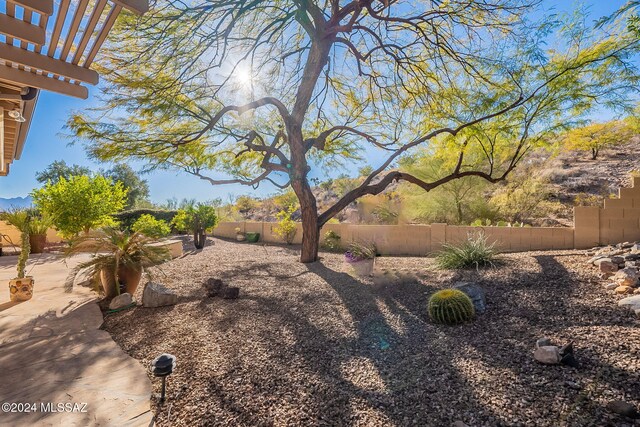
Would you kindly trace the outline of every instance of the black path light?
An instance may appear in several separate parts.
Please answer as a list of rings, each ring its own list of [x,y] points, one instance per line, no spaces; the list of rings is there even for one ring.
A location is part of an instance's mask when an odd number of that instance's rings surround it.
[[[176,356],[169,354],[162,354],[153,360],[152,364],[154,376],[162,378],[162,387],[161,391],[160,404],[163,404],[165,400],[166,383],[166,379],[173,371],[175,367],[176,363]]]

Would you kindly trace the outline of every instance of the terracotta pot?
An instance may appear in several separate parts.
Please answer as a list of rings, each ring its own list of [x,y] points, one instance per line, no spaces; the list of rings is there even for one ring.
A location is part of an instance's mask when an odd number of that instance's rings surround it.
[[[30,234],[29,238],[31,250],[29,251],[32,253],[43,253],[46,245],[47,235],[45,234]]]
[[[132,268],[120,267],[118,270],[118,286],[124,284],[125,288],[122,292],[128,292],[133,296],[140,282],[142,274],[142,267],[138,270]],[[113,271],[109,269],[102,269],[100,275],[101,282],[106,298],[112,298],[116,296],[116,282],[114,276]]]
[[[35,282],[32,276],[27,276],[21,279],[16,278],[10,280],[9,284],[10,296],[10,300],[13,302],[26,301],[31,299],[33,294],[33,286]]]
[[[366,259],[361,261],[351,262],[346,262],[352,269],[356,275],[361,277],[366,276],[370,276],[373,272],[374,267],[375,263],[375,259]]]
[[[132,295],[135,295],[136,290],[141,280],[142,274],[142,268],[137,269],[124,267],[119,267],[118,274],[119,282],[125,284],[126,292]]]
[[[236,237],[237,241],[245,241],[246,238],[244,234],[237,234]]]

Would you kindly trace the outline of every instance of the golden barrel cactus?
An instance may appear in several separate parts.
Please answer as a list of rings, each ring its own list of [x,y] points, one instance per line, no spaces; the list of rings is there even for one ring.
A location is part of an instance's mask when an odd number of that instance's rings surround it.
[[[434,322],[452,325],[463,323],[472,320],[475,315],[475,310],[471,299],[462,291],[455,289],[444,289],[433,294],[430,298],[428,304],[428,312],[430,317]]]

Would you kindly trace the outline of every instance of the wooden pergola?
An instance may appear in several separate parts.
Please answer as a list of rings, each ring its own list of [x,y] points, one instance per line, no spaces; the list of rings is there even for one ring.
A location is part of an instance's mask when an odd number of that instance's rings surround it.
[[[84,99],[88,98],[87,84],[96,85],[99,79],[98,73],[90,67],[123,8],[141,15],[148,10],[148,0],[0,0],[0,175],[7,175],[12,161],[20,158],[29,129],[40,89]]]

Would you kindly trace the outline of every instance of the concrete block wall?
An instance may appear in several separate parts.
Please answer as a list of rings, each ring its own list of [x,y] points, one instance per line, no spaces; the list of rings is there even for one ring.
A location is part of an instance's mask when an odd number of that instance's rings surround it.
[[[574,218],[576,242],[576,248],[588,248],[597,245],[613,244],[628,241],[635,241],[640,240],[640,177],[634,177],[632,188],[620,188],[618,198],[606,199],[602,208],[596,207],[574,207]]]

